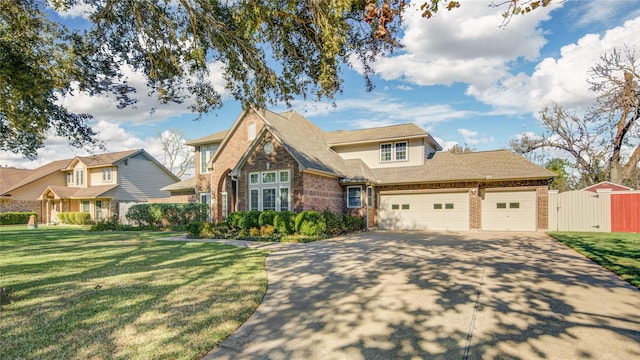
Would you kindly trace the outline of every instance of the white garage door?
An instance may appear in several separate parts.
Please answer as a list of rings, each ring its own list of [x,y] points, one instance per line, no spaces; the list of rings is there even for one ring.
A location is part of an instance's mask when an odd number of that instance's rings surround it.
[[[482,201],[481,222],[482,230],[503,231],[535,231],[537,219],[536,212],[537,207],[536,198],[536,192],[526,191],[528,192],[486,192]]]
[[[416,194],[381,194],[380,201],[379,221],[381,229],[398,230],[469,230],[469,198],[467,193],[460,193]]]

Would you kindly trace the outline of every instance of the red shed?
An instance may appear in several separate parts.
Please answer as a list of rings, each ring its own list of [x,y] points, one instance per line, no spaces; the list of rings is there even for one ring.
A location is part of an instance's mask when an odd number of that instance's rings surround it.
[[[581,189],[584,191],[588,191],[595,192],[598,190],[625,191],[633,191],[633,188],[632,188],[607,181],[606,181]]]

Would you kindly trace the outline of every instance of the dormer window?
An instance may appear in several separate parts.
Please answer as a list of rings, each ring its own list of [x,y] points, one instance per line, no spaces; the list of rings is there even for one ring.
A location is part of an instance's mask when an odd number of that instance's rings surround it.
[[[102,171],[102,178],[103,182],[108,182],[112,180],[112,168],[108,167],[109,168],[103,168]]]
[[[68,173],[67,171],[67,184],[73,184],[73,172],[69,171]]]
[[[387,143],[380,144],[380,161],[383,162],[400,161],[404,161],[408,160],[408,145],[407,141],[401,141],[403,142]]]
[[[77,186],[84,185],[84,170],[82,169],[78,170],[75,170],[75,185]]]

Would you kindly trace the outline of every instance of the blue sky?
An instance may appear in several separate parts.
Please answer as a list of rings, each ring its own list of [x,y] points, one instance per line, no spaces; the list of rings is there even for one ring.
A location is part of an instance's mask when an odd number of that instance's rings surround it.
[[[445,149],[457,144],[466,144],[477,150],[507,148],[510,140],[524,133],[541,133],[537,115],[542,106],[555,102],[578,114],[592,103],[594,94],[587,89],[588,68],[595,64],[599,57],[616,47],[631,46],[640,54],[640,0],[580,0],[554,1],[551,6],[513,19],[505,29],[499,27],[502,20],[499,10],[487,6],[492,0],[461,0],[462,7],[451,12],[445,11],[428,20],[421,18],[418,11],[409,9],[404,22],[403,49],[376,61],[375,90],[366,93],[364,81],[357,68],[343,70],[344,92],[332,102],[294,101],[291,107],[325,130],[354,129],[411,122],[421,126],[435,137]],[[157,134],[172,128],[182,130],[188,140],[229,128],[241,111],[240,105],[226,95],[223,108],[196,121],[184,105],[158,106],[153,98],[142,98],[135,109],[117,110],[111,98],[82,96],[64,99],[64,103],[72,110],[92,113],[95,117],[92,125],[106,143],[109,151],[143,148],[163,161]],[[49,137],[36,161],[28,161],[12,154],[3,153],[0,165],[33,168],[53,160],[86,153],[69,147],[64,139]],[[213,84],[222,84],[215,64],[211,64]],[[130,73],[131,81],[141,86],[144,82],[137,74]],[[69,21],[74,21],[75,11],[64,16]],[[269,108],[275,111],[289,110],[284,106]],[[153,107],[159,107],[155,113],[148,111]]]

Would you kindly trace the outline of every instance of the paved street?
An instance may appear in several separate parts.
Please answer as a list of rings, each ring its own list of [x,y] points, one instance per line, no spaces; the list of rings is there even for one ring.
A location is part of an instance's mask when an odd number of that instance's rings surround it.
[[[269,287],[263,303],[243,326],[205,359],[566,359],[625,359],[640,358],[640,292],[611,273],[543,234],[533,233],[414,233],[371,232],[344,238],[305,244],[267,244],[273,251],[266,261]]]

